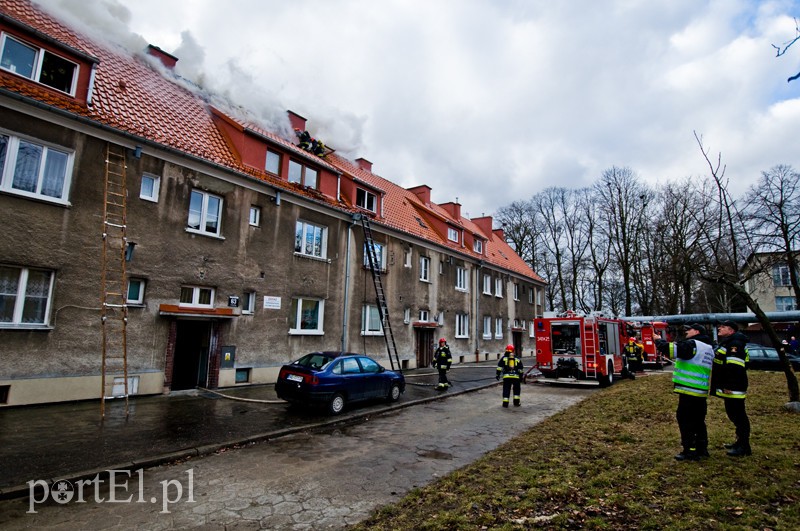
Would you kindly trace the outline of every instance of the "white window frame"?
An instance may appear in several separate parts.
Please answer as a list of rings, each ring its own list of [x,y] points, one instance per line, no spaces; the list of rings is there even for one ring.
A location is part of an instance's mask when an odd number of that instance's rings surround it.
[[[265,171],[272,174],[280,176],[281,154],[277,152],[268,149],[265,158]]]
[[[128,285],[126,291],[126,304],[131,305],[143,305],[146,286],[146,280],[141,278],[128,278]],[[131,290],[133,285],[138,284],[138,297],[134,298],[131,297]]]
[[[140,191],[140,199],[157,203],[159,198],[160,184],[160,177],[149,173],[144,173],[141,178]],[[145,188],[145,182],[152,182],[151,190],[148,192]]]
[[[458,291],[469,292],[469,276],[468,271],[465,267],[457,266],[456,271],[456,290]]]
[[[377,195],[365,189],[361,188],[356,188],[356,206],[363,209],[376,213],[378,203],[377,199]]]
[[[413,254],[411,250],[405,250],[404,253],[404,267],[411,268],[412,266],[412,260]]]
[[[483,254],[483,243],[481,239],[476,238],[473,243],[473,250],[478,254]]]
[[[501,339],[504,337],[503,322],[503,318],[501,317],[496,317],[495,320],[495,339]]]
[[[483,316],[483,329],[482,338],[488,340],[492,338],[492,320],[491,316]]]
[[[290,316],[290,324],[289,335],[324,335],[324,308],[325,302],[323,299],[306,297],[293,297],[290,309],[294,314]],[[305,302],[312,302],[317,304],[316,327],[312,328],[304,327],[302,323],[303,315],[303,306]]]
[[[445,318],[444,311],[439,311],[437,314],[436,321],[438,325],[443,326],[444,326],[445,322]]]
[[[66,205],[68,202],[74,158],[74,152],[65,148],[24,137],[17,136],[6,131],[0,130],[0,137],[7,138],[5,157],[5,164],[0,169],[0,191]],[[16,173],[21,143],[39,148],[39,158],[37,162],[35,189],[32,191],[14,187],[14,181]],[[46,177],[45,172],[48,168],[51,161],[63,165],[63,173],[56,178],[60,180],[61,192],[58,196],[47,194],[43,189]],[[65,157],[64,161],[60,161],[50,158],[51,153]]]
[[[513,283],[513,300],[515,301],[519,301],[519,291],[520,287],[518,283],[514,282],[516,283]]]
[[[533,304],[534,300],[534,291],[535,291],[533,287],[530,287],[528,290],[528,302],[529,304]]]
[[[795,311],[798,309],[798,305],[796,304],[796,300],[794,296],[776,296],[775,299],[776,307],[776,311],[780,312],[789,311]]]
[[[192,233],[210,236],[221,237],[221,231],[222,217],[224,209],[224,199],[220,196],[197,189],[191,191],[190,197],[189,218],[188,216],[186,231]],[[192,206],[195,198],[200,198],[200,208],[199,217],[197,221],[197,227],[191,226],[193,215]],[[209,205],[213,200],[218,202],[217,213],[209,212]],[[216,215],[216,230],[208,230],[209,222],[211,222]]]
[[[328,228],[324,226],[298,219],[296,223],[295,238],[295,255],[299,255],[312,258],[323,259],[327,259],[327,246]],[[311,247],[309,250],[309,236],[312,236]]]
[[[429,322],[430,317],[430,313],[429,310],[420,310],[419,315],[419,321],[422,322]]]
[[[448,227],[448,240],[455,242],[459,242],[459,231],[451,227]]]
[[[386,246],[381,243],[373,241],[375,252],[377,256],[378,266],[381,271],[386,271]],[[367,244],[365,241],[364,248],[364,255],[363,264],[368,270],[370,266],[367,251]]]
[[[261,207],[255,205],[251,205],[249,212],[249,226],[259,227],[261,222]]]
[[[381,319],[379,306],[372,304],[365,304],[362,308],[362,319],[361,336],[380,336],[384,335]],[[377,324],[377,328],[373,325]]]
[[[0,46],[0,68],[26,78],[55,90],[69,95],[74,97],[81,65],[63,56],[27,42],[6,33],[2,34],[2,46]],[[66,90],[54,85],[48,83],[42,80],[44,65],[47,56],[52,56],[68,64],[73,65],[70,87]],[[34,53],[34,58],[30,75],[17,71],[16,67],[9,62],[4,61],[6,49],[9,40],[15,42],[19,45],[29,49]]]
[[[483,277],[483,294],[492,295],[491,276],[492,275],[484,274]]]
[[[411,309],[409,308],[405,308],[404,311],[404,316],[403,318],[404,324],[409,324],[410,322]]]
[[[496,278],[495,281],[495,296],[498,298],[503,298],[503,282],[502,278]]]
[[[181,286],[181,295],[179,301],[179,306],[183,307],[204,308],[214,308],[215,300],[215,289],[207,286],[187,285]],[[208,293],[209,302],[207,303],[201,302],[203,293]],[[188,290],[191,290],[191,301],[186,301],[184,296]]]
[[[777,264],[773,266],[773,270],[772,274],[773,278],[773,287],[787,287],[791,285],[790,278],[791,278],[789,269],[788,264]]]
[[[14,305],[11,315],[11,321],[0,322],[0,328],[43,328],[49,326],[53,295],[55,272],[51,270],[44,269],[2,265],[3,268],[7,268],[18,271],[16,292],[12,293],[0,292],[0,299],[5,300],[9,297],[13,297]],[[45,297],[35,297],[39,299],[46,298],[46,299],[41,321],[24,322],[24,314],[27,304],[34,294],[28,294],[28,282],[32,271],[40,273],[45,273],[49,275],[49,281]]]
[[[256,306],[257,295],[255,291],[250,291],[243,294],[242,303],[242,314],[247,315],[254,315]]]
[[[528,329],[529,331],[529,338],[535,338],[535,332],[534,321],[530,321],[530,325]]]
[[[456,313],[455,332],[454,338],[469,338],[469,313]]]
[[[420,265],[420,273],[419,280],[425,282],[430,282],[430,269],[431,261],[430,257],[425,256],[421,256],[419,261]]]
[[[289,171],[287,177],[288,181],[299,184],[306,187],[315,189],[318,187],[319,173],[316,169],[309,167],[290,158],[289,165]],[[296,168],[299,168],[299,175],[294,175],[297,171]]]

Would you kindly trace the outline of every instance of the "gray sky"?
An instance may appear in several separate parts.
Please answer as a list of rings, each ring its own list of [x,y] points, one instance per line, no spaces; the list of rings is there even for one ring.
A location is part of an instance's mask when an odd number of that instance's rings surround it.
[[[610,166],[628,166],[652,185],[708,173],[692,132],[697,130],[714,157],[721,153],[734,194],[742,193],[763,171],[784,163],[800,171],[800,80],[786,83],[800,68],[800,43],[779,59],[771,45],[783,43],[795,37],[795,16],[800,17],[800,1],[674,0],[89,0],[40,0],[50,10],[72,9],[82,22],[133,48],[148,42],[178,56],[180,72],[208,90],[223,94],[249,109],[263,125],[285,130],[284,113],[288,108],[308,118],[309,131],[345,156],[372,160],[374,172],[403,186],[430,185],[434,202],[460,201],[463,212],[471,217],[494,214],[496,209],[555,185],[576,188],[592,184]]]

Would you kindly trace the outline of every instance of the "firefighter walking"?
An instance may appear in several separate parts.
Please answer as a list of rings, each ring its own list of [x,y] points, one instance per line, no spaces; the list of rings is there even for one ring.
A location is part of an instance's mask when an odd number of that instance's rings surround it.
[[[635,379],[635,372],[643,370],[643,355],[644,349],[642,344],[636,342],[636,337],[629,337],[628,342],[624,348],[624,356],[626,363],[626,374],[622,375]]]
[[[506,348],[504,355],[499,362],[497,368],[496,379],[500,381],[501,375],[503,379],[503,397],[502,406],[506,409],[509,405],[509,400],[512,388],[514,393],[513,398],[514,406],[520,406],[521,382],[523,371],[523,366],[521,361],[515,357],[514,346],[509,344]]]
[[[451,386],[451,384],[446,376],[452,364],[452,358],[450,350],[444,338],[439,339],[439,346],[434,353],[432,366],[438,370],[439,379],[436,388],[438,390],[445,390]]]

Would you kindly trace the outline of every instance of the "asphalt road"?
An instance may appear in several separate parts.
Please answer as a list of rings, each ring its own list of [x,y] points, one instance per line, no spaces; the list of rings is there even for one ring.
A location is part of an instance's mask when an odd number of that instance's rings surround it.
[[[142,469],[116,478],[113,490],[108,483],[85,483],[81,493],[75,484],[61,493],[70,500],[57,504],[54,494],[0,501],[0,527],[4,529],[46,528],[51,529],[172,529],[202,527],[206,529],[340,529],[364,519],[379,507],[398,500],[413,488],[424,485],[471,462],[549,416],[593,394],[593,388],[567,388],[544,385],[524,385],[521,407],[502,409],[499,386],[393,411],[382,415],[361,417],[361,423],[311,430],[154,468]]]

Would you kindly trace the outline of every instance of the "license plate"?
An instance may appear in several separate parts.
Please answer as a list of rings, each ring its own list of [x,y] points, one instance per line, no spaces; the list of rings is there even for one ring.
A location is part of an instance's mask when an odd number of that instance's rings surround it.
[[[289,374],[286,378],[291,381],[303,383],[303,377],[298,375],[293,374]]]

